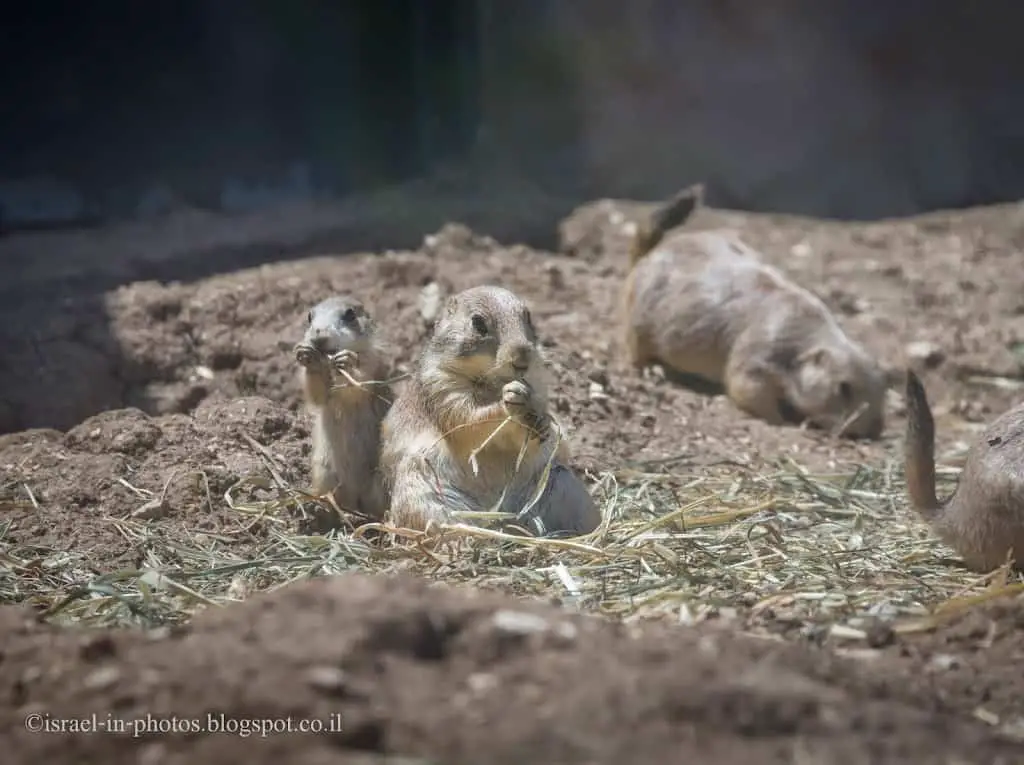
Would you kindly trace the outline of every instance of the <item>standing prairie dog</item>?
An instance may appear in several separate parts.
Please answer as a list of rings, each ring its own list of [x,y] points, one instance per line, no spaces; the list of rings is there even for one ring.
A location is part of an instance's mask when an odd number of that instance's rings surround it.
[[[308,312],[304,338],[293,350],[300,369],[305,402],[313,418],[311,473],[313,493],[321,496],[331,492],[338,506],[377,519],[382,518],[386,509],[378,473],[381,423],[391,404],[392,392],[386,377],[387,367],[375,338],[375,324],[360,300],[347,296],[334,296],[321,301]]]
[[[623,287],[624,341],[630,362],[637,370],[657,362],[679,373],[699,377],[724,386],[727,395],[739,409],[775,425],[804,423],[855,437],[880,438],[885,426],[885,393],[893,381],[865,349],[848,337],[822,301],[762,261],[759,255],[730,230],[669,231],[684,222],[701,203],[702,186],[690,187],[663,204],[639,227],[630,250],[630,272]]]
[[[1013,558],[1016,570],[1024,570],[1024,404],[1012,408],[994,420],[974,443],[969,451],[955,491],[948,499],[940,501],[936,494],[934,446],[935,438],[934,421],[924,387],[914,372],[908,370],[906,377],[907,421],[905,443],[905,470],[908,496],[913,509],[930,524],[940,538],[960,555],[969,569],[986,574]]]
[[[555,441],[547,400],[547,376],[528,306],[512,292],[495,286],[474,287],[448,298],[417,361],[414,371],[384,421],[381,465],[385,488],[390,500],[391,520],[397,525],[422,531],[431,521],[448,522],[452,511],[522,513],[544,487],[539,499],[520,521],[542,534],[562,533],[583,534],[595,530],[602,518],[584,484],[567,465],[569,453],[564,441]]]

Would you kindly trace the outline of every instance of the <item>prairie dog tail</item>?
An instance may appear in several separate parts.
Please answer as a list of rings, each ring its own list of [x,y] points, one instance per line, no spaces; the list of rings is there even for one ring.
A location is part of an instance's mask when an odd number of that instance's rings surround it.
[[[697,183],[678,192],[668,200],[658,205],[638,226],[630,248],[630,269],[657,245],[668,231],[685,223],[703,201],[704,189],[703,184]]]
[[[936,495],[934,444],[935,433],[933,417],[923,384],[914,372],[907,369],[905,391],[907,411],[904,460],[908,496],[912,507],[927,519],[931,519],[942,507]]]

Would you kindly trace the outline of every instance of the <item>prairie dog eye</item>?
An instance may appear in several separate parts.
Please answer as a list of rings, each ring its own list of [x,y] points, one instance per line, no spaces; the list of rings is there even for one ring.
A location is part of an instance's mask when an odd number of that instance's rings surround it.
[[[848,403],[853,397],[853,392],[852,387],[849,382],[844,381],[839,384],[838,389],[839,395]]]
[[[349,308],[343,313],[342,318],[343,322],[350,324],[356,321],[356,313],[353,308]]]
[[[488,328],[485,319],[480,314],[475,314],[471,317],[471,321],[474,331],[483,336],[488,333]]]
[[[313,319],[313,313],[311,309],[307,314],[306,321],[307,319],[307,324],[311,324]]]

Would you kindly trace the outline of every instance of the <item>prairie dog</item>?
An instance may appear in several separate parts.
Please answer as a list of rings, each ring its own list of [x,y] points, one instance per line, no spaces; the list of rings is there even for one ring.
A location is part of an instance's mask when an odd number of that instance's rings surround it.
[[[722,385],[735,406],[774,425],[803,423],[855,437],[879,438],[885,426],[885,395],[893,380],[863,347],[848,337],[822,301],[761,260],[760,255],[730,230],[668,231],[686,219],[700,203],[700,187],[691,187],[659,207],[638,231],[630,251],[631,269],[623,288],[624,342],[630,363],[638,370],[654,363]]]
[[[588,534],[600,524],[600,513],[584,484],[568,466],[569,452],[565,442],[554,440],[547,398],[547,375],[528,306],[511,291],[491,285],[468,289],[448,298],[416,363],[415,369],[384,421],[381,468],[393,523],[422,531],[430,521],[445,522],[451,519],[450,510],[520,512],[534,499],[550,459],[552,466],[543,493],[521,523],[540,533]],[[472,454],[490,439],[476,455],[477,473],[471,467]],[[525,452],[517,470],[516,466],[525,443]]]
[[[338,506],[379,520],[386,510],[378,473],[381,423],[392,402],[392,391],[386,380],[387,367],[375,338],[376,326],[360,300],[347,296],[334,296],[321,301],[308,312],[303,340],[295,346],[294,355],[299,365],[305,403],[313,418],[311,467],[312,491],[321,496],[331,492]]]
[[[907,370],[906,378],[907,419],[904,456],[907,489],[911,506],[934,530],[941,539],[961,556],[969,570],[986,573],[1004,564],[1012,556],[1016,570],[1024,570],[1024,403],[1008,410],[991,423],[970,448],[956,488],[952,496],[940,501],[936,494],[934,447],[934,421],[924,387],[914,372]]]

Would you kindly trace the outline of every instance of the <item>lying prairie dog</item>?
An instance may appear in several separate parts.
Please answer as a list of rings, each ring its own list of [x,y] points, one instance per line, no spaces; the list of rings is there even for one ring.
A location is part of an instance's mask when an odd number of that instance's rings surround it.
[[[431,522],[452,522],[451,511],[526,513],[520,523],[541,534],[585,534],[597,528],[602,516],[584,484],[567,465],[569,454],[566,442],[554,439],[557,424],[548,410],[547,376],[528,306],[512,292],[497,286],[474,287],[448,298],[409,379],[384,421],[381,465],[393,524],[422,531]]]
[[[821,300],[762,261],[760,255],[729,230],[673,231],[701,204],[702,186],[683,191],[661,206],[639,227],[630,251],[631,269],[623,288],[624,342],[630,363],[639,370],[656,362],[678,373],[724,385],[726,394],[737,407],[774,425],[803,423],[853,437],[880,438],[885,426],[885,395],[894,380],[861,345],[849,338]]]
[[[905,467],[907,490],[911,506],[934,530],[941,539],[961,556],[969,569],[986,574],[1014,558],[1014,568],[1024,571],[1024,403],[1012,408],[994,420],[971,446],[954,493],[945,500],[938,500],[936,492],[934,446],[935,440],[934,421],[924,386],[912,370],[906,373],[907,422],[905,444]]]
[[[376,325],[360,300],[349,296],[334,296],[321,301],[308,312],[304,338],[293,351],[299,365],[305,404],[313,417],[311,470],[312,492],[320,496],[331,493],[339,507],[377,519],[382,518],[386,509],[378,469],[381,423],[391,404],[392,391],[387,379],[388,368],[376,339]]]

